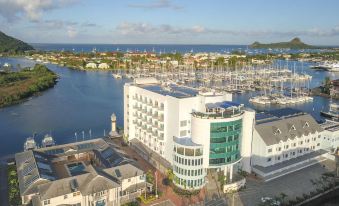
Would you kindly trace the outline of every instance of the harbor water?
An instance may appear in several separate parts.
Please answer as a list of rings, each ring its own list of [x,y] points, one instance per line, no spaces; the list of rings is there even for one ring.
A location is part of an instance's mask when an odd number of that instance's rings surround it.
[[[110,117],[113,112],[117,115],[117,122],[119,126],[123,127],[123,84],[131,80],[121,79],[114,79],[110,72],[93,71],[89,72],[83,71],[73,70],[55,65],[47,64],[48,67],[60,76],[59,82],[52,88],[42,93],[41,95],[33,97],[23,103],[0,109],[0,157],[6,155],[21,151],[26,138],[35,134],[35,140],[40,144],[45,134],[51,134],[54,138],[57,144],[59,144],[102,136],[110,131]],[[312,76],[311,88],[320,85],[325,77],[329,75],[331,79],[339,78],[339,74],[310,70],[307,63],[295,62],[288,62],[289,66],[293,68],[295,64],[296,72],[308,74]],[[310,113],[320,121],[319,111],[328,108],[329,100],[321,97],[314,97],[314,101],[304,104],[295,105],[293,107]],[[0,58],[0,66],[7,62],[14,66],[18,64],[22,67],[35,65],[35,61],[19,58]],[[233,100],[240,103],[244,103],[246,106],[253,107],[248,100],[254,93],[244,93],[235,95]],[[260,110],[266,110],[275,109],[276,107],[254,108]],[[285,62],[277,62],[281,64],[288,64]]]

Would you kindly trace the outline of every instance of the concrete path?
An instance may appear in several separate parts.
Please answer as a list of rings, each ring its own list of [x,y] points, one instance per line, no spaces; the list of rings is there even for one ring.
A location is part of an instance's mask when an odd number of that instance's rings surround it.
[[[0,205],[3,206],[7,206],[9,205],[8,201],[8,197],[7,176],[7,164],[3,162],[0,161]]]

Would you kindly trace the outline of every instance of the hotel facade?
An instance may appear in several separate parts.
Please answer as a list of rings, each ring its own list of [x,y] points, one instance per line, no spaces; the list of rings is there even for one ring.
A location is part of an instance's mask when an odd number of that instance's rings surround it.
[[[124,87],[124,134],[130,143],[140,148],[145,148],[148,152],[147,156],[156,156],[156,159],[160,160],[173,169],[174,176],[174,184],[183,189],[201,189],[205,184],[205,177],[208,170],[224,171],[228,181],[232,182],[233,175],[240,170],[251,172],[250,162],[252,137],[255,114],[253,110],[246,109],[243,105],[232,102],[232,95],[228,93],[224,93],[208,92],[202,93],[192,89],[172,84],[168,85],[160,85],[157,80],[152,78],[146,78],[144,79],[137,79],[132,83],[127,83]]]

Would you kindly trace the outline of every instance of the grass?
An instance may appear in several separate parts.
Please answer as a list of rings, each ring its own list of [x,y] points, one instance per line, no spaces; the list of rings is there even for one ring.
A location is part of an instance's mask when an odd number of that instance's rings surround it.
[[[10,205],[21,205],[21,199],[20,195],[18,178],[17,174],[16,167],[15,165],[9,165],[8,168],[8,193],[9,201]]]
[[[0,73],[0,107],[3,107],[15,104],[20,102],[27,98],[37,94],[49,88],[54,86],[56,83],[57,75],[48,69],[46,66],[37,64],[32,69],[26,68],[20,71],[16,72],[6,72]]]

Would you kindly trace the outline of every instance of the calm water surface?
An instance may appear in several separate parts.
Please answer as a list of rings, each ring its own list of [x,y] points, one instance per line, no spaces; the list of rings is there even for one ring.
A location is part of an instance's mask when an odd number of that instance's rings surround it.
[[[34,97],[24,103],[0,109],[0,139],[2,142],[0,145],[0,156],[20,151],[22,150],[25,139],[35,133],[37,133],[36,140],[40,143],[44,135],[51,132],[57,143],[63,143],[75,141],[75,132],[77,132],[78,139],[82,139],[82,130],[86,139],[90,138],[90,129],[92,137],[104,135],[104,129],[107,133],[110,129],[110,115],[116,112],[118,125],[123,125],[123,86],[126,80],[115,80],[109,72],[88,72],[72,70],[53,65],[47,65],[50,69],[57,73],[60,77],[59,81],[55,87],[43,92],[41,96]],[[5,59],[1,58],[0,63],[8,62],[15,66],[17,62],[24,66],[34,65],[35,62],[23,59]]]
[[[58,144],[75,141],[75,133],[77,133],[78,140],[82,138],[82,131],[84,131],[84,137],[87,139],[103,135],[105,129],[106,133],[110,130],[110,115],[114,112],[117,116],[118,125],[123,126],[123,85],[128,80],[117,80],[113,78],[109,72],[89,72],[72,70],[54,65],[48,65],[49,68],[57,73],[60,77],[58,84],[54,87],[44,92],[40,96],[34,97],[24,103],[0,109],[0,157],[5,155],[14,153],[22,150],[24,141],[35,132],[38,144],[46,133],[51,133]],[[326,75],[332,78],[339,78],[338,73],[334,74],[310,70],[307,64],[298,62],[288,62],[292,69],[296,63],[296,70],[313,76],[311,87],[320,85]],[[296,106],[296,108],[312,113],[318,119],[320,119],[319,112],[322,108],[327,109],[329,100],[319,97],[315,97],[314,102]],[[0,58],[0,66],[7,62],[13,65],[30,66],[34,65],[35,61],[17,58]],[[233,100],[249,106],[254,107],[247,101],[253,94],[247,93],[242,95],[235,95]],[[277,107],[269,108],[256,108],[262,110],[269,110]],[[276,64],[286,64],[286,62],[279,62]]]

